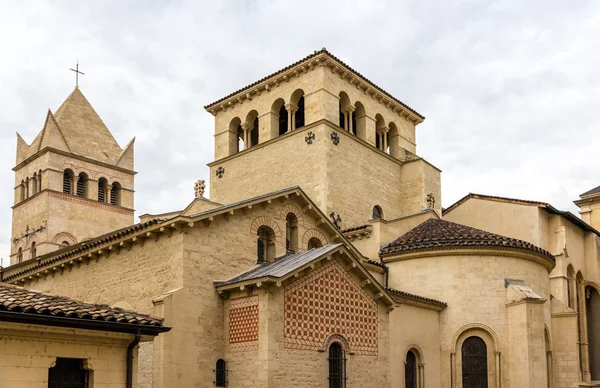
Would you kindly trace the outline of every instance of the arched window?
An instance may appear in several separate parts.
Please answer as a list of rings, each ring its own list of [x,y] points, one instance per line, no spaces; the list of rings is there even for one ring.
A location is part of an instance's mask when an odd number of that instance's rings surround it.
[[[278,115],[279,119],[278,120],[279,131],[279,135],[283,135],[283,134],[287,133],[288,125],[288,115],[287,110],[286,110],[284,105],[281,105]]]
[[[70,245],[71,244],[67,241],[62,241],[61,244],[62,247],[69,247]]]
[[[386,152],[395,157],[399,158],[403,155],[400,155],[401,150],[400,141],[400,136],[398,128],[394,122],[390,122],[388,126],[389,126],[389,131],[387,135],[388,141],[387,143],[388,147]]]
[[[373,207],[372,214],[372,219],[374,220],[378,220],[383,218],[383,214],[382,210],[380,206],[377,205]]]
[[[250,146],[252,147],[258,145],[259,141],[259,120],[258,116],[254,119],[253,124],[253,126],[250,133]]]
[[[316,237],[313,237],[309,239],[308,244],[308,250],[315,248],[319,248],[323,245],[320,239]]]
[[[488,388],[487,358],[487,348],[485,342],[480,337],[474,336],[466,338],[462,345],[462,386],[465,388]]]
[[[77,179],[76,190],[76,195],[82,197],[87,197],[88,195],[88,175],[84,172],[80,173]]]
[[[294,129],[300,128],[304,126],[305,124],[305,111],[304,96],[303,96],[298,99],[298,104],[297,102],[298,109],[296,113],[295,114],[295,118]]]
[[[257,263],[269,262],[273,261],[275,257],[275,234],[271,228],[263,225],[258,229],[257,234]]]
[[[25,195],[25,182],[26,181],[22,180],[19,188],[20,190],[20,200],[22,201],[26,198]]]
[[[567,268],[567,303],[568,307],[572,309],[576,309],[575,304],[575,296],[576,292],[575,288],[576,284],[575,279],[575,272],[573,267],[570,263]]]
[[[25,180],[25,197],[28,198],[29,198],[30,194],[30,180],[28,176]]]
[[[363,104],[357,100],[355,103],[355,110],[353,113],[353,119],[355,122],[353,124],[356,129],[356,135],[360,138],[366,141],[367,139],[367,135],[366,124],[367,120],[366,111]]]
[[[405,369],[405,388],[417,388],[417,361],[415,353],[411,350],[409,350],[406,356]]]
[[[219,359],[216,363],[215,376],[215,386],[219,387],[223,387],[227,386],[227,374],[226,363],[223,359]]]
[[[246,143],[244,142],[245,138],[245,135],[242,127],[240,123],[236,129],[237,137],[237,152],[239,152],[245,149],[246,149]]]
[[[106,178],[100,178],[98,181],[98,201],[101,202],[106,202],[106,189],[108,185],[108,182]]]
[[[286,217],[286,252],[297,252],[298,244],[298,219],[294,213],[288,213]]]
[[[600,294],[594,287],[588,286],[585,290],[587,325],[587,329],[589,348],[589,360],[591,379],[594,381],[600,380]]]
[[[348,96],[345,92],[340,92],[339,97],[339,126],[345,130],[349,131],[350,121],[349,123],[348,109],[351,105],[350,100]]]
[[[32,186],[31,191],[32,189],[32,195],[35,195],[37,192],[38,185],[37,182],[37,172],[34,172],[34,174],[31,182]]]
[[[73,192],[73,182],[74,174],[72,170],[68,169],[66,169],[63,174],[63,193],[70,194],[74,193]]]
[[[19,247],[17,254],[17,263],[21,263],[23,260],[23,251],[22,247]]]
[[[337,342],[333,342],[329,348],[329,355],[328,359],[329,367],[329,388],[346,388],[346,363],[345,352],[341,344]]]
[[[38,182],[38,187],[37,192],[40,192],[42,189],[42,172],[41,168],[38,172],[38,179],[37,184]]]
[[[37,255],[37,254],[36,241],[32,242],[30,252],[31,259],[35,259]]]
[[[121,203],[121,186],[118,182],[114,182],[111,187],[110,196],[110,203],[113,205],[120,205]]]
[[[387,129],[383,117],[378,113],[375,118],[376,118],[376,147],[384,152],[387,148]]]

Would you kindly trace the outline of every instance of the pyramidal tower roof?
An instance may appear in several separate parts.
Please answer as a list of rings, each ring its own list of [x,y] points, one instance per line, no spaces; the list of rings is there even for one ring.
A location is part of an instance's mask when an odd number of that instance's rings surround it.
[[[50,147],[106,163],[117,164],[121,158],[124,152],[89,102],[77,86],[54,114],[49,110],[43,128],[25,152],[17,156],[17,163],[33,155],[46,147]]]

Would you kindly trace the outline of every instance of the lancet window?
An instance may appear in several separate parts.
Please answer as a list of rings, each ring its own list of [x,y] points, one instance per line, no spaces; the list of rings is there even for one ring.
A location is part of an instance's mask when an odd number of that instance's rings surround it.
[[[341,344],[337,342],[333,342],[329,348],[329,355],[328,359],[329,369],[329,388],[346,388],[346,358],[344,349]]]
[[[73,192],[73,184],[74,174],[72,170],[68,169],[66,169],[63,174],[63,193],[70,194],[74,193]]]

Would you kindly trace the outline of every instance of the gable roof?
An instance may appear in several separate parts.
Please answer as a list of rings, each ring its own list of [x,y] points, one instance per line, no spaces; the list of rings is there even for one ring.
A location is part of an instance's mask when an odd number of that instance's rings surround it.
[[[375,288],[377,293],[386,300],[388,305],[394,305],[395,301],[389,294],[370,273],[350,251],[344,244],[329,244],[319,248],[314,248],[310,250],[293,254],[289,254],[276,259],[273,262],[263,263],[235,277],[228,280],[214,282],[215,287],[219,293],[237,288],[245,288],[246,286],[273,283],[279,286],[284,281],[297,275],[303,270],[310,268],[316,263],[330,257],[337,253],[345,253],[345,257],[349,258],[351,263],[350,267],[358,270],[362,277],[368,279],[367,284]]]
[[[328,236],[330,242],[338,238],[347,244],[347,248],[357,257],[364,257],[334,225],[331,221],[312,201],[300,187],[294,186],[288,188],[250,198],[245,200],[211,209],[190,215],[176,215],[167,219],[156,218],[111,232],[105,234],[68,247],[63,248],[24,262],[12,265],[6,268],[0,268],[0,282],[9,282],[26,281],[27,276],[31,277],[34,273],[43,271],[49,268],[65,266],[59,263],[68,263],[68,267],[94,255],[103,250],[117,249],[119,244],[128,244],[141,237],[141,241],[153,234],[157,235],[187,225],[191,226],[200,221],[209,222],[215,217],[222,215],[228,216],[241,209],[265,202],[269,203],[275,199],[290,196],[299,195],[307,204],[305,208],[316,213],[315,218],[322,219],[322,226],[327,228],[333,233]]]
[[[477,199],[508,203],[529,206],[535,206],[544,210],[550,214],[560,215],[583,230],[594,233],[600,237],[600,232],[571,212],[560,210],[548,203],[535,201],[503,197],[471,193],[470,193],[456,202],[449,207],[443,210],[442,214],[445,215],[458,207],[470,199]]]
[[[139,330],[145,334],[157,334],[171,329],[163,327],[161,318],[151,316],[104,305],[84,303],[65,297],[55,296],[6,284],[0,284],[0,321],[31,323],[59,326],[122,332],[135,332]]]
[[[217,105],[237,95],[241,98],[246,98],[246,92],[250,89],[259,85],[264,86],[273,78],[281,74],[301,66],[318,58],[326,59],[334,62],[339,66],[344,68],[355,75],[361,80],[387,97],[397,103],[410,112],[421,122],[425,119],[425,117],[375,84],[360,73],[339,59],[324,48],[321,49],[290,65],[271,74],[236,91],[205,106],[204,108],[208,111],[212,110]]]
[[[473,248],[480,249],[484,248],[518,250],[527,251],[543,257],[554,264],[555,260],[551,253],[528,242],[503,236],[468,226],[435,218],[430,218],[396,239],[382,247],[380,251],[380,257],[394,256],[402,254],[423,251],[463,248]]]
[[[280,279],[317,259],[323,255],[329,254],[339,248],[343,244],[329,244],[322,247],[311,249],[307,251],[287,255],[277,258],[272,262],[261,263],[256,267],[233,278],[225,281],[214,281],[216,287],[251,281],[255,281],[261,279]]]

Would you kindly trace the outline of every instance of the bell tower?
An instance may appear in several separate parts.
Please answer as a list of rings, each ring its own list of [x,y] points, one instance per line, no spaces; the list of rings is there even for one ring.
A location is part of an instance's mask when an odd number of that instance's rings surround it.
[[[323,48],[293,64],[204,107],[215,116],[215,160],[209,164],[211,170],[210,197],[212,201],[226,204],[294,186],[300,186],[325,213],[343,229],[363,225],[373,219],[390,220],[414,214],[426,209],[433,209],[441,215],[440,170],[416,154],[416,127],[424,120],[423,116],[366,78]]]
[[[35,258],[50,252],[132,224],[134,217],[134,138],[124,149],[120,147],[108,129],[77,86],[54,114],[49,109],[42,128],[31,144],[27,144],[17,132],[17,140],[14,195],[10,265]]]

